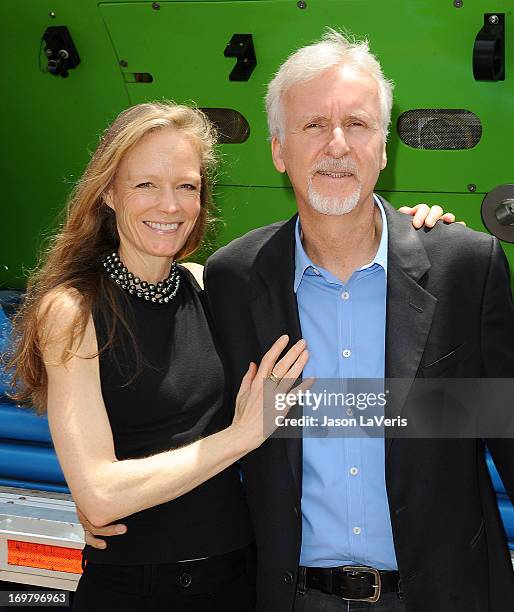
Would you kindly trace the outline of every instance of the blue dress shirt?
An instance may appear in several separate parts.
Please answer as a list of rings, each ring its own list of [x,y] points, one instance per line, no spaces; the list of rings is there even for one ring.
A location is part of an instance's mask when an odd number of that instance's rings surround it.
[[[367,565],[386,570],[397,570],[385,481],[385,446],[383,437],[308,437],[304,435],[303,442],[302,531],[301,566],[330,567],[348,564]],[[376,255],[372,262],[356,271],[346,283],[311,261],[302,246],[299,219],[296,228],[295,267],[294,289],[297,297],[302,336],[307,341],[310,357],[302,375],[319,379],[385,378],[386,279],[387,269],[387,222],[381,202],[374,196],[382,217],[382,235]]]

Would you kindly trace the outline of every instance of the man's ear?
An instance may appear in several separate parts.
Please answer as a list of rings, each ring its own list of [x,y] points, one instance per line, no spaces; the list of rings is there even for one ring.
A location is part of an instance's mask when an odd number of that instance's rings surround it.
[[[382,171],[386,166],[387,164],[387,159],[386,144],[384,143],[382,155],[381,168]]]
[[[274,165],[278,172],[283,173],[287,170],[286,169],[282,154],[283,154],[283,146],[278,138],[274,136],[271,141],[272,157]]]

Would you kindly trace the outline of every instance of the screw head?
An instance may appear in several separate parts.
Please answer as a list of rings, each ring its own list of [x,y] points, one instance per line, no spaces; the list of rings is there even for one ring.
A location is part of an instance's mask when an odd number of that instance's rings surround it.
[[[297,7],[300,9],[306,9],[307,7],[307,2],[306,4],[305,0],[299,0],[297,3]]]
[[[476,184],[469,183],[467,186],[468,191],[472,193],[476,192],[477,187]]]
[[[128,63],[127,61],[122,59],[122,60],[119,61],[119,65],[124,68],[128,67]]]
[[[463,4],[463,0],[454,0],[453,4],[455,8],[462,8]]]
[[[55,18],[56,17],[56,13],[54,11],[50,11],[49,13],[49,17],[51,18]]]
[[[159,3],[157,2],[153,2],[152,5],[152,9],[156,10],[160,10],[160,8],[161,8]]]
[[[50,58],[51,57],[53,56],[53,50],[50,48],[46,48],[45,51],[45,55]]]
[[[489,23],[495,25],[493,24],[498,24],[499,20],[498,16],[496,15],[490,15],[488,19]]]

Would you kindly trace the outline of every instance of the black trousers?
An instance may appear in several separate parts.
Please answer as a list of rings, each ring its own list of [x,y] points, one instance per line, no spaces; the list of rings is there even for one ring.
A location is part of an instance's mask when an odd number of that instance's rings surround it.
[[[198,561],[140,565],[118,565],[87,563],[77,588],[73,602],[73,612],[112,612],[116,610],[129,612],[253,612],[255,605],[255,558],[253,547]]]

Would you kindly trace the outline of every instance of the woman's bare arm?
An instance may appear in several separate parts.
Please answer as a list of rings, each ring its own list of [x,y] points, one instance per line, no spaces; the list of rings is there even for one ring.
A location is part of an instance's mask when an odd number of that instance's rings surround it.
[[[186,493],[217,474],[262,443],[262,383],[269,374],[287,343],[287,337],[280,338],[266,355],[258,369],[253,363],[243,380],[233,423],[227,429],[186,446],[144,458],[118,461],[115,454],[113,438],[101,392],[98,357],[86,358],[98,352],[94,323],[90,317],[81,344],[74,349],[79,355],[71,358],[63,365],[59,363],[63,347],[61,329],[71,323],[77,311],[79,298],[69,293],[53,299],[44,333],[44,359],[48,376],[48,417],[53,440],[67,483],[77,504],[93,524],[103,525],[147,508],[169,501]],[[283,370],[286,377],[294,380],[300,374],[308,357],[302,340],[275,366]]]

